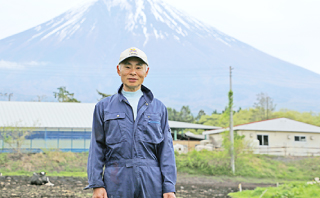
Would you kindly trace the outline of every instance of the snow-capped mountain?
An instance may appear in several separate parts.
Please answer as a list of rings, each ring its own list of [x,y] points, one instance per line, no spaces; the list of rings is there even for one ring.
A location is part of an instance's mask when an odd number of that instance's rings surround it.
[[[156,97],[163,101],[167,106],[179,108],[183,105],[188,105],[194,110],[205,109],[209,112],[214,109],[223,110],[227,103],[227,94],[229,87],[229,66],[234,67],[233,76],[235,103],[236,107],[245,107],[252,106],[258,93],[265,92],[273,98],[278,108],[289,108],[299,110],[309,110],[320,111],[319,101],[320,91],[320,75],[270,56],[211,27],[166,4],[160,0],[97,0],[73,9],[49,21],[21,33],[11,36],[0,41],[0,92],[14,93],[13,99],[20,100],[27,100],[36,99],[37,95],[47,95],[47,100],[54,100],[52,92],[59,86],[66,86],[68,90],[75,93],[75,97],[83,102],[96,102],[98,97],[96,90],[108,93],[114,93],[121,82],[116,73],[116,67],[120,53],[126,48],[135,46],[145,51],[148,56],[150,67],[150,72],[144,84],[152,89]]]

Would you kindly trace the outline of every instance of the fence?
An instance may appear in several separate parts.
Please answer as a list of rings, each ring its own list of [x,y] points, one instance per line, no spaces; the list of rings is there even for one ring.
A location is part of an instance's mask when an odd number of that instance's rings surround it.
[[[90,141],[91,137],[91,131],[70,131],[33,131],[30,135],[26,136],[21,146],[21,152],[30,152],[34,153],[38,152],[42,152],[49,149],[56,150],[76,152],[84,152],[89,150]],[[4,134],[0,132],[0,152],[13,152],[17,147],[14,148],[4,141]]]
[[[259,147],[253,147],[252,149],[255,154],[266,154],[270,155],[289,156],[320,156],[320,145],[319,147],[315,147],[295,146],[277,146],[273,147],[265,146],[261,146]]]

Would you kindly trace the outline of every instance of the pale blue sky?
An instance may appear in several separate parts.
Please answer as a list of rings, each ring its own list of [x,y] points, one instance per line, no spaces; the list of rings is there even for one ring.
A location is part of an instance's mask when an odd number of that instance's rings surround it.
[[[308,69],[320,74],[320,9],[320,0],[223,0],[163,0],[177,8],[235,38],[271,55],[281,59]],[[0,0],[0,39],[12,35],[30,28],[46,21],[77,5],[90,0]]]

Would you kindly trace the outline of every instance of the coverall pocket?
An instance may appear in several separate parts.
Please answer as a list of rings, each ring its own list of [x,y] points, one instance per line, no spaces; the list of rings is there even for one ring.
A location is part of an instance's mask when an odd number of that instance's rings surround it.
[[[159,144],[164,139],[161,127],[161,118],[160,114],[145,114],[145,120],[147,121],[146,125],[146,129],[144,133],[142,138],[144,142]]]
[[[125,113],[110,113],[106,112],[104,116],[105,129],[106,137],[106,143],[109,144],[114,144],[119,143],[125,141],[125,139],[123,135],[123,131],[125,130]]]

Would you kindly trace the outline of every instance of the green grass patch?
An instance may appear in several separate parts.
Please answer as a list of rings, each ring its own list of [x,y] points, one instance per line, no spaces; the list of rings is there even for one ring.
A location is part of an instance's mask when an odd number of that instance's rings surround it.
[[[78,153],[66,152],[52,151],[48,151],[44,153],[28,154],[24,154],[21,156],[11,153],[0,153],[0,171],[5,175],[27,175],[29,176],[33,174],[33,172],[39,172],[44,171],[50,176],[77,176],[84,177],[86,176],[86,172],[88,153]]]
[[[259,155],[247,153],[247,154],[242,153],[237,155],[235,161],[235,167],[236,171],[234,176],[231,171],[230,158],[227,152],[223,151],[217,152],[208,151],[204,150],[199,152],[195,151],[195,150],[186,154],[180,154],[176,153],[176,162],[178,171],[191,174],[221,176],[233,176],[253,178],[271,178],[275,181],[306,181],[311,180],[315,177],[320,175],[320,157],[283,157],[263,155]]]
[[[271,187],[263,188],[257,187],[256,189],[252,190],[246,190],[241,192],[231,193],[227,194],[233,198],[287,198],[303,198],[320,197],[320,185],[318,184],[309,185],[304,182],[290,182],[292,183],[288,183],[278,186],[280,187]]]
[[[237,179],[238,181],[251,182],[256,180],[271,181],[269,183],[273,183],[287,181],[310,181],[316,177],[320,177],[320,157],[284,157],[238,153],[236,156],[235,165],[236,170],[235,175],[232,174],[230,166],[230,158],[228,152],[224,151],[210,151],[204,150],[199,152],[193,150],[187,154],[181,154],[175,153],[177,169],[179,173],[186,173],[194,175],[201,175],[219,178],[223,179],[224,177]],[[11,153],[0,153],[0,172],[4,175],[32,175],[33,172],[39,172],[43,171],[52,176],[73,176],[86,177],[86,173],[88,153],[79,153],[52,151],[46,151],[45,153],[25,154],[21,156]],[[265,182],[257,182],[260,183],[267,183]]]

